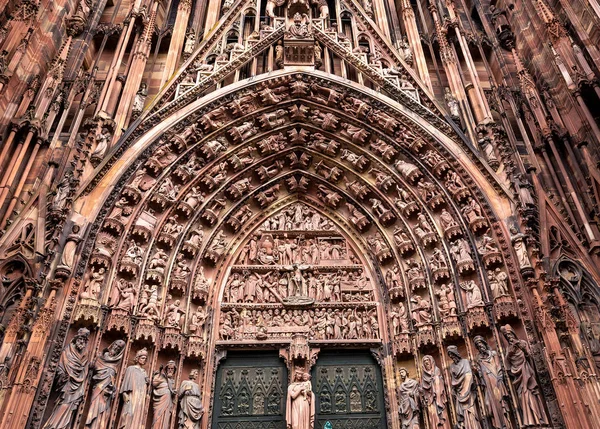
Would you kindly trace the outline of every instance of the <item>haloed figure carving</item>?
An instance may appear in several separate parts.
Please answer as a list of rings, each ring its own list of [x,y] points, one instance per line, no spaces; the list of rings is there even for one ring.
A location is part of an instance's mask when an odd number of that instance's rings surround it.
[[[517,407],[520,411],[523,425],[528,426],[535,426],[547,424],[548,421],[543,404],[540,390],[538,386],[533,367],[530,362],[530,351],[527,342],[519,339],[511,326],[507,324],[502,327],[501,331],[508,344],[505,356],[506,367],[519,402]]]
[[[204,414],[204,410],[202,404],[200,388],[196,381],[198,377],[199,371],[195,369],[190,372],[189,379],[182,382],[178,392],[180,407],[178,425],[179,429],[199,429],[202,416]]]
[[[85,383],[87,379],[89,367],[88,357],[85,351],[88,344],[90,331],[85,328],[81,328],[76,335],[64,349],[59,360],[56,373],[56,384],[59,395],[52,413],[44,426],[44,429],[71,429],[72,421],[83,399],[85,391]]]
[[[164,369],[161,365],[160,370],[154,373],[152,381],[152,398],[153,412],[152,429],[169,429],[170,419],[175,402],[176,393],[174,376],[176,371],[176,365],[175,361],[169,361]]]
[[[457,429],[482,429],[477,414],[474,382],[475,382],[469,360],[462,358],[456,346],[451,345],[447,347],[447,353],[453,362],[450,366],[451,381],[457,417]]]
[[[121,392],[123,403],[120,419],[117,429],[127,429],[140,428],[144,427],[143,420],[145,396],[148,383],[148,375],[143,367],[147,364],[148,354],[147,349],[143,348],[136,353],[134,360],[134,365],[129,366],[126,370],[121,387]]]
[[[126,342],[122,340],[116,340],[101,354],[93,365],[92,388],[90,403],[90,407],[86,421],[85,427],[91,429],[103,429],[107,427],[110,416],[110,408],[114,397],[116,393],[116,380],[117,374],[125,349]]]

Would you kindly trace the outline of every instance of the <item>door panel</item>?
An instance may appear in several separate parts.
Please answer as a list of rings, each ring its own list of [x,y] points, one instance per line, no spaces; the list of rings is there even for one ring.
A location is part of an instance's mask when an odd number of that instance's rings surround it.
[[[385,410],[383,396],[383,386],[380,369],[375,361],[368,351],[352,351],[350,352],[321,352],[317,362],[312,371],[313,388],[316,396],[315,410],[316,414],[315,429],[322,429],[327,421],[331,422],[333,429],[386,429]]]
[[[267,353],[229,353],[227,359],[219,366],[216,379],[212,429],[285,429],[285,404],[288,378],[286,367],[275,351]]]

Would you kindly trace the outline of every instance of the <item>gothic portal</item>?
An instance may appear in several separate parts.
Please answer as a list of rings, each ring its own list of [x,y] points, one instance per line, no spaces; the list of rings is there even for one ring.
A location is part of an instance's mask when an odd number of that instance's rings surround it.
[[[439,429],[596,428],[600,419],[600,320],[598,196],[600,9],[596,1],[278,0],[0,0],[0,325],[0,429]]]

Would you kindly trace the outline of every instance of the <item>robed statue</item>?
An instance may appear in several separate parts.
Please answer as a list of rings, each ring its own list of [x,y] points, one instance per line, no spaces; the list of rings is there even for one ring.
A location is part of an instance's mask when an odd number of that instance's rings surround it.
[[[419,429],[419,418],[420,414],[419,399],[419,385],[417,381],[409,377],[408,369],[404,368],[400,368],[399,373],[401,380],[399,388],[399,399],[400,405],[399,410],[401,426],[402,429]]]
[[[116,376],[122,360],[126,343],[122,340],[116,340],[100,355],[93,366],[92,389],[89,409],[85,425],[86,429],[103,429],[107,427],[110,417],[110,408],[114,397],[116,393]]]
[[[43,429],[70,429],[79,407],[83,399],[85,391],[85,383],[88,375],[89,365],[86,349],[88,344],[90,331],[85,328],[81,328],[67,346],[62,351],[57,367],[55,385],[59,395],[51,415],[44,425]]]
[[[477,414],[475,393],[474,376],[469,360],[462,358],[456,346],[450,345],[447,349],[447,353],[453,362],[450,366],[451,384],[455,401],[455,406],[457,417],[457,423],[456,427],[459,429],[481,429],[481,425],[478,418]]]
[[[543,404],[540,390],[535,376],[535,372],[530,362],[530,351],[527,342],[519,339],[511,326],[507,324],[501,327],[501,331],[508,344],[505,354],[505,361],[508,373],[516,394],[518,402],[518,408],[521,414],[522,422],[523,426],[536,426],[548,424],[548,419]]]
[[[426,408],[426,414],[430,424],[430,428],[435,429],[450,429],[450,424],[447,412],[447,397],[444,380],[440,369],[436,364],[432,356],[427,355],[422,358],[422,374],[420,388],[421,399]]]
[[[289,385],[288,390],[286,409],[286,413],[287,429],[314,429],[315,408],[314,395],[312,391],[312,386],[309,373],[301,371],[296,371],[294,381]]]
[[[509,413],[509,405],[510,397],[504,377],[504,373],[498,353],[491,348],[483,337],[478,335],[473,340],[475,345],[479,352],[476,358],[477,368],[481,386],[482,384],[484,395],[484,401],[486,414],[490,417],[490,422],[495,429],[511,429],[512,426]]]
[[[199,429],[201,420],[204,410],[202,405],[201,392],[200,388],[196,381],[198,378],[199,371],[195,369],[190,372],[189,380],[182,381],[178,393],[180,406],[178,428],[181,429]]]
[[[148,376],[144,368],[148,359],[148,352],[145,347],[136,353],[134,360],[134,365],[127,367],[121,387],[121,392],[123,403],[120,419],[117,429],[127,429],[140,428],[144,427],[143,417],[144,415],[144,405],[148,382]]]
[[[154,373],[152,381],[152,402],[153,410],[152,429],[169,429],[170,425],[170,419],[175,402],[176,394],[174,377],[176,370],[176,362],[171,360],[167,364],[164,368],[161,366],[160,370]]]

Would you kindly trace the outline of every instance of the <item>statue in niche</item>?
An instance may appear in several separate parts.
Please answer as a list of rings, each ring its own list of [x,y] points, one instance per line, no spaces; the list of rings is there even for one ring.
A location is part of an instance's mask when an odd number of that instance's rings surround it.
[[[471,223],[478,218],[483,218],[483,212],[481,206],[470,196],[467,202],[462,208],[461,211],[467,218]]]
[[[311,429],[314,427],[315,411],[315,404],[313,391],[309,373],[300,370],[296,370],[294,381],[289,385],[288,389],[286,410],[287,429]]]
[[[202,333],[207,316],[207,315],[203,307],[199,306],[194,314],[192,315],[189,327],[190,333],[200,336]]]
[[[510,406],[510,395],[506,386],[500,357],[496,351],[492,350],[484,338],[478,335],[473,340],[475,345],[479,352],[476,358],[476,367],[480,383],[484,391],[484,400],[486,412],[494,429],[511,429],[512,425],[509,412]]]
[[[511,225],[510,229],[511,239],[512,244],[517,256],[517,260],[519,265],[521,269],[527,269],[532,267],[527,251],[525,240],[528,236],[526,234],[520,233],[514,225]]]
[[[145,426],[143,421],[145,397],[148,383],[148,376],[144,368],[148,359],[148,352],[145,347],[136,353],[134,360],[134,365],[127,367],[121,387],[121,392],[123,403],[121,414],[117,428],[120,429],[126,429],[141,428]]]
[[[184,56],[188,56],[192,54],[193,52],[196,40],[196,35],[194,29],[189,29],[186,35],[183,52]],[[223,4],[223,12],[225,13],[227,10]]]
[[[453,362],[450,366],[451,381],[457,417],[457,429],[481,429],[481,425],[477,414],[476,405],[475,390],[473,373],[469,360],[462,358],[456,346],[452,345],[447,347],[447,353]]]
[[[472,280],[465,282],[459,284],[461,288],[466,291],[466,304],[468,310],[475,307],[481,307],[485,305],[483,300],[481,291],[478,285]]]
[[[139,266],[142,262],[143,250],[135,241],[132,241],[123,258],[123,262],[127,261]]]
[[[134,287],[132,282],[129,282],[124,279],[120,279],[114,283],[114,287],[110,299],[110,305],[115,309],[123,310],[127,312],[132,312],[134,306],[136,301],[137,292]]]
[[[444,380],[441,371],[435,362],[432,356],[427,355],[422,358],[422,374],[420,388],[421,399],[427,410],[426,414],[429,420],[430,428],[435,429],[450,429],[450,424],[447,412],[447,404],[448,400],[445,388]]]
[[[457,263],[471,262],[472,264],[472,259],[469,245],[466,240],[461,238],[455,241],[451,246],[450,251],[453,257]]]
[[[406,36],[404,36],[402,40],[399,44],[400,50],[402,54],[403,59],[408,65],[412,65],[413,60],[413,56],[411,48]],[[365,5],[365,9],[368,10],[366,7]],[[370,2],[369,0],[369,4],[371,4]],[[371,9],[372,11],[372,6]]]
[[[122,340],[116,340],[106,348],[93,365],[92,390],[90,397],[90,406],[85,425],[85,429],[103,429],[107,427],[110,419],[110,411],[113,399],[117,391],[116,387],[117,375],[124,354],[126,343]]]
[[[98,271],[91,271],[90,278],[84,290],[80,295],[80,298],[85,299],[89,299],[98,300],[102,285],[104,281],[105,275],[105,268],[101,267]]]
[[[153,374],[152,383],[152,402],[153,416],[151,429],[169,429],[170,425],[170,419],[175,402],[176,395],[175,380],[176,362],[172,360],[167,363],[166,367],[162,367]]]
[[[196,381],[199,375],[199,371],[197,369],[193,369],[189,375],[189,380],[182,381],[178,392],[180,408],[179,414],[178,427],[180,429],[200,429],[200,423],[204,410],[202,405],[201,390]]]
[[[148,93],[147,84],[143,82],[140,87],[135,96],[133,105],[132,112],[138,114],[142,112],[143,110]]]
[[[175,300],[175,301],[167,305],[165,312],[165,321],[164,319],[165,326],[179,329],[182,323],[185,316],[185,312],[180,308],[180,300]],[[167,297],[170,299],[170,296]]]
[[[95,138],[97,143],[95,148],[91,155],[91,159],[101,161],[104,157],[108,149],[109,142],[111,138],[111,135],[108,128],[102,128],[101,134],[97,134]]]
[[[488,271],[488,278],[493,297],[494,299],[503,296],[509,296],[508,281],[508,275],[503,271],[499,268],[496,268],[495,271]]]
[[[419,429],[420,404],[419,385],[417,381],[409,377],[409,371],[405,368],[400,368],[399,372],[401,383],[399,387],[399,399],[400,403],[399,410],[401,425],[402,429]]]
[[[454,294],[454,289],[452,285],[448,285],[442,284],[439,289],[435,291],[438,298],[438,302],[440,314],[443,318],[457,316],[457,307]]]
[[[414,321],[416,326],[421,326],[432,322],[431,303],[426,299],[422,297],[415,293],[411,298],[411,303],[413,303],[412,310],[412,318]]]
[[[276,16],[274,12],[275,7],[279,7],[283,6],[286,2],[288,0],[267,0],[265,12],[267,16],[271,18],[275,18]]]
[[[308,24],[310,20],[307,14],[301,14],[297,11],[293,16],[293,22],[288,29],[288,33],[291,38],[302,39],[309,37],[310,32],[308,28]]]
[[[444,91],[445,91],[444,97],[449,110],[450,114],[454,120],[460,120],[460,113],[459,104],[455,96],[451,92],[449,87],[445,87]]]
[[[160,311],[159,306],[162,299],[158,294],[158,289],[156,285],[153,285],[150,290],[147,300],[146,304],[142,306],[142,301],[140,298],[140,314],[145,317],[151,320],[158,320],[160,316]]]
[[[443,229],[445,230],[451,227],[457,226],[458,225],[452,214],[448,212],[445,208],[443,208],[440,215],[440,223]]]
[[[43,429],[59,429],[70,428],[80,406],[85,394],[86,383],[88,376],[89,364],[86,350],[89,339],[90,331],[85,328],[80,328],[69,344],[63,350],[60,356],[56,372],[55,380],[56,391],[60,392],[51,415],[43,427]]]
[[[392,307],[390,316],[392,321],[393,335],[396,336],[401,333],[405,333],[409,331],[408,314],[405,306],[403,302],[400,302],[397,307]]]
[[[505,360],[508,373],[518,399],[518,408],[521,414],[522,422],[524,426],[536,426],[549,424],[543,404],[540,390],[535,376],[535,372],[530,360],[531,358],[529,346],[526,341],[519,339],[511,326],[507,324],[500,329],[508,344],[505,353]]]
[[[311,3],[312,5],[316,5],[318,9],[319,13],[319,18],[327,20],[330,16],[329,9],[327,2],[327,0],[312,0]]]

